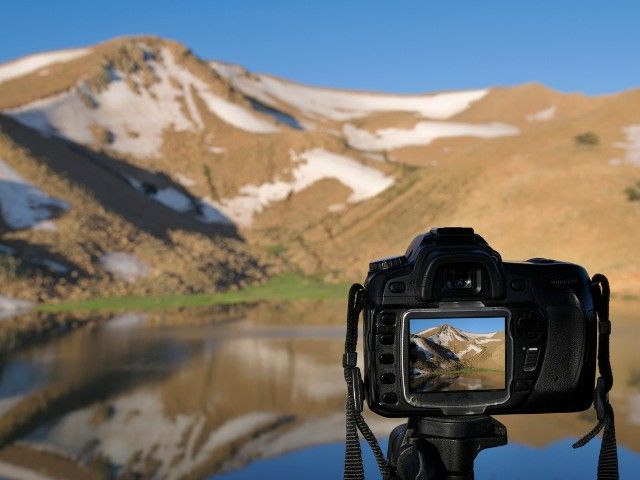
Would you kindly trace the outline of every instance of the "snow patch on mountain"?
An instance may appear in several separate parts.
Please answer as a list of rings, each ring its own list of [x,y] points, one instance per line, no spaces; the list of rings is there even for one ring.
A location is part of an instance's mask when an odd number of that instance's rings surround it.
[[[480,353],[483,349],[477,346],[478,345],[469,344],[468,347],[458,353],[458,358],[463,358],[467,353],[472,352],[475,354]]]
[[[100,259],[100,263],[103,268],[118,278],[130,282],[139,278],[146,277],[150,272],[149,267],[140,259],[135,255],[125,252],[110,252],[103,255]]]
[[[316,148],[299,154],[291,151],[291,159],[294,166],[291,172],[292,180],[286,180],[278,179],[258,185],[249,184],[241,187],[237,196],[229,199],[224,199],[215,205],[220,211],[240,225],[245,226],[251,226],[254,215],[262,211],[271,203],[283,200],[290,194],[302,191],[321,179],[328,178],[336,179],[352,190],[352,194],[348,197],[347,202],[354,203],[373,197],[388,188],[393,184],[394,179],[349,157],[333,153],[320,148]]]
[[[415,336],[415,335],[411,337],[411,339],[412,343],[416,345],[422,352],[424,356],[426,359],[430,359],[433,357],[433,353],[430,350],[427,342],[426,339],[420,336]]]
[[[0,83],[4,82],[11,79],[26,75],[39,69],[55,63],[66,62],[83,56],[90,52],[88,49],[70,49],[64,50],[47,52],[31,55],[0,65]]]
[[[526,120],[530,122],[542,122],[550,120],[554,118],[557,110],[557,106],[551,106],[547,108],[526,116]]]
[[[609,163],[614,165],[627,164],[638,166],[640,166],[640,124],[630,125],[622,129],[626,137],[626,142],[618,142],[614,143],[614,146],[625,150],[625,154],[623,158],[618,158],[610,160]]]
[[[222,214],[214,203],[207,197],[200,199],[195,198],[173,187],[168,187],[147,191],[141,182],[128,176],[127,180],[132,187],[156,201],[169,208],[180,213],[191,213],[195,215],[197,219],[204,223],[232,224],[231,220],[227,218]]]
[[[482,333],[484,334],[468,332],[464,331],[465,336],[476,339],[481,339],[489,337],[496,335],[497,332],[487,333]]]
[[[372,113],[386,111],[400,111],[414,113],[424,118],[441,119],[449,118],[467,109],[471,103],[478,101],[488,93],[486,89],[422,95],[397,95],[365,93],[318,88],[306,86],[266,75],[258,75],[250,74],[240,67],[220,62],[210,62],[211,66],[218,74],[227,79],[241,92],[268,105],[274,105],[274,100],[293,106],[309,117],[322,117],[338,121],[345,121],[363,117]]]
[[[157,200],[162,203],[177,211],[188,212],[193,208],[199,221],[205,223],[230,224],[234,223],[230,219],[224,216],[207,196],[194,202],[189,198],[189,206],[184,210],[179,209],[185,204],[184,198],[188,198],[183,194],[172,188],[166,188],[158,192],[159,196]],[[168,190],[172,190],[172,197],[176,198],[174,204],[167,195]]]
[[[90,144],[96,142],[91,127],[99,126],[109,131],[111,140],[107,147],[119,152],[131,154],[138,157],[159,157],[165,130],[171,128],[177,131],[197,131],[205,127],[194,97],[193,90],[201,98],[211,113],[232,126],[254,133],[272,133],[279,130],[276,126],[254,114],[250,110],[230,102],[212,93],[205,82],[178,64],[169,50],[162,49],[162,61],[148,60],[159,81],[146,88],[140,73],[129,77],[138,87],[136,92],[128,85],[124,73],[111,71],[111,80],[106,88],[98,94],[94,94],[80,84],[69,91],[28,104],[5,112],[22,123],[47,135],[59,135],[79,143]],[[182,110],[181,103],[182,98],[186,104],[188,116]],[[92,98],[94,105],[87,105],[86,98]]]
[[[36,228],[44,222],[57,216],[70,208],[69,204],[61,200],[50,197],[39,189],[35,187],[24,179],[13,169],[0,158],[0,212],[5,223],[9,228],[17,230],[31,228]]]
[[[198,118],[197,122],[201,127],[203,124],[191,95],[191,88],[193,87],[212,113],[231,125],[241,129],[255,133],[272,133],[278,131],[277,127],[271,123],[255,115],[250,111],[240,106],[226,100],[212,93],[205,82],[177,64],[170,51],[166,49],[161,50],[167,72],[181,83],[185,93],[190,114]]]
[[[343,131],[349,145],[357,149],[365,151],[375,151],[390,150],[410,146],[427,145],[439,138],[459,137],[468,136],[483,138],[492,138],[517,135],[520,133],[519,129],[510,125],[496,122],[483,124],[477,124],[431,121],[418,122],[412,129],[390,128],[379,129],[373,133],[350,124],[343,125]]]
[[[476,343],[480,344],[484,344],[492,342],[498,342],[502,341],[501,339],[491,338],[486,338],[484,339],[480,339],[476,340]]]
[[[159,155],[164,130],[171,126],[177,131],[193,130],[193,123],[184,116],[179,104],[175,88],[170,84],[167,76],[159,75],[160,81],[147,89],[143,88],[137,93],[130,88],[118,72],[105,90],[94,96],[96,108],[88,107],[82,100],[81,95],[91,95],[80,85],[68,92],[46,98],[6,112],[20,122],[39,131],[46,136],[58,135],[83,144],[91,144],[96,141],[91,130],[91,126],[98,125],[108,130],[112,138],[109,148],[122,153],[128,153],[138,157],[155,157]],[[137,136],[130,133],[137,132]]]

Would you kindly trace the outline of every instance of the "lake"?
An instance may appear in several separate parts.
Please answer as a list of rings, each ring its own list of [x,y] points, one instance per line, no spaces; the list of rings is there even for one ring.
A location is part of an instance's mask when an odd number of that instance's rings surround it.
[[[0,478],[36,479],[151,478],[219,478],[227,480],[296,478],[315,479],[341,478],[344,452],[344,383],[340,359],[344,348],[343,305],[339,302],[314,302],[161,312],[116,314],[15,352],[3,361],[0,373],[0,436],[11,441],[0,452]],[[476,461],[476,478],[595,478],[599,439],[576,451],[569,445],[592,428],[595,415],[590,411],[574,414],[498,416],[508,429],[509,445],[481,452]],[[640,405],[639,302],[620,302],[612,305],[612,360],[616,382],[611,397],[615,410],[622,478],[640,478]],[[385,448],[389,431],[401,421],[368,414],[366,418]],[[365,447],[368,478],[379,478],[371,455]]]

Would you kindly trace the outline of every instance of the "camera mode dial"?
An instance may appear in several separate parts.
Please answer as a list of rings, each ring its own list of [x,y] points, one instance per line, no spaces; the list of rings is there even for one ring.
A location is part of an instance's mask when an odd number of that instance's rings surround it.
[[[397,267],[406,263],[407,259],[403,254],[402,256],[388,257],[375,260],[369,263],[369,272],[382,271]]]

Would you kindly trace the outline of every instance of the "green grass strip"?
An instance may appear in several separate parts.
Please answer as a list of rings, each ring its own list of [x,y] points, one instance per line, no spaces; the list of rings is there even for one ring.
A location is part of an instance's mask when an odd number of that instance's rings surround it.
[[[237,291],[230,292],[152,296],[126,296],[100,297],[74,301],[66,301],[58,303],[44,303],[37,306],[35,311],[53,313],[59,312],[92,311],[148,310],[169,309],[187,307],[197,307],[271,300],[328,299],[346,299],[349,285],[341,283],[326,283],[314,278],[305,277],[298,275],[283,275],[269,280],[262,285],[250,286]]]

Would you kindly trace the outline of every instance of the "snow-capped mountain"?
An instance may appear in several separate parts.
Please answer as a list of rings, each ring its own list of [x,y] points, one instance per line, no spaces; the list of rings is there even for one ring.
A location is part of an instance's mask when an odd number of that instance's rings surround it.
[[[425,369],[445,369],[456,368],[463,365],[476,365],[480,360],[485,364],[488,358],[496,352],[502,351],[502,358],[504,358],[504,332],[495,332],[483,334],[473,333],[461,330],[448,324],[444,324],[421,331],[410,336],[410,354],[415,362],[419,362]]]
[[[189,177],[192,188],[205,183],[217,184],[194,202],[202,208],[210,210],[203,218],[213,222],[233,222],[244,228],[252,226],[255,217],[268,207],[325,179],[334,179],[353,192],[340,202],[324,205],[325,212],[333,212],[381,193],[394,183],[395,178],[370,160],[384,158],[383,152],[411,145],[427,145],[439,138],[466,136],[488,138],[519,134],[518,128],[500,122],[468,123],[448,121],[488,94],[488,90],[479,90],[421,95],[390,95],[328,90],[303,86],[266,75],[256,76],[240,68],[216,62],[204,63],[176,43],[150,38],[112,41],[96,48],[53,52],[23,59],[0,67],[0,85],[13,84],[26,78],[66,77],[66,85],[54,92],[44,88],[19,102],[12,98],[0,99],[5,114],[49,137],[56,136],[84,145],[93,145],[148,164],[173,154],[168,136],[186,137],[204,150],[190,155],[203,161],[222,160],[233,147],[227,138],[257,136],[261,142],[282,143],[280,137],[304,130],[320,138],[315,148],[283,146],[275,162],[276,168],[258,175],[255,182],[247,178],[217,180],[217,171],[203,180],[199,171],[171,172],[175,178]],[[384,128],[371,132],[351,121],[396,111],[422,120],[410,129]],[[173,189],[169,192],[173,199],[164,204],[180,212],[193,202],[188,196]],[[79,76],[68,75],[72,65],[82,67]],[[339,144],[350,146],[351,152],[345,152]]]
[[[38,288],[24,278],[0,278],[8,294],[38,298],[69,295],[69,286],[77,285],[77,295],[102,291],[114,280],[122,291],[198,291],[250,281],[291,268],[333,279],[360,278],[362,265],[376,257],[403,252],[409,239],[429,225],[473,225],[506,257],[519,258],[544,255],[591,265],[621,279],[625,289],[640,285],[640,273],[624,259],[638,257],[640,222],[634,221],[633,180],[637,175],[639,90],[605,97],[560,94],[538,85],[405,95],[341,90],[303,85],[267,74],[257,74],[237,65],[202,59],[177,42],[154,37],[127,37],[84,48],[37,54],[0,65],[0,233],[0,252],[8,252],[44,281]],[[105,269],[112,254],[133,260],[137,277]],[[575,249],[575,230],[625,231],[629,234],[603,238],[584,234],[580,249]],[[580,143],[586,131],[596,143]],[[64,269],[63,290],[55,288]],[[56,273],[45,265],[63,265]],[[217,275],[219,264],[230,271]],[[20,191],[18,203],[8,198]]]

